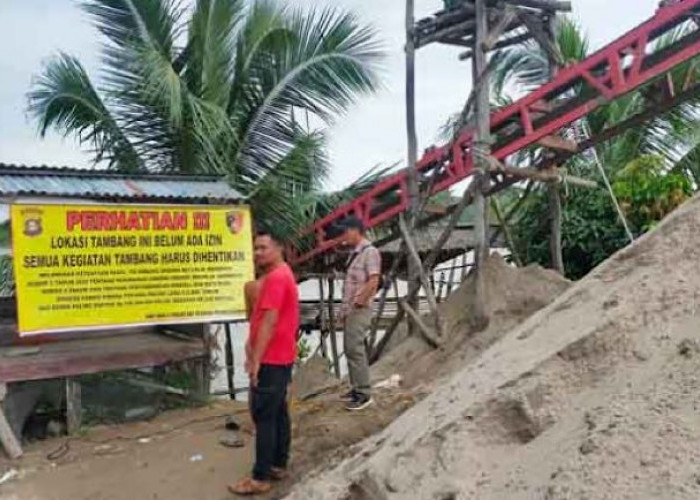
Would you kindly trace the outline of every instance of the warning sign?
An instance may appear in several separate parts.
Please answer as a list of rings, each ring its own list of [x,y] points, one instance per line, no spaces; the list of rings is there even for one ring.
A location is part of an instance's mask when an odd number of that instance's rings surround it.
[[[210,322],[241,318],[245,311],[243,284],[253,278],[251,214],[247,207],[205,207],[109,205],[13,205],[11,212],[13,250],[17,297],[19,331],[24,335],[62,331],[148,324]]]

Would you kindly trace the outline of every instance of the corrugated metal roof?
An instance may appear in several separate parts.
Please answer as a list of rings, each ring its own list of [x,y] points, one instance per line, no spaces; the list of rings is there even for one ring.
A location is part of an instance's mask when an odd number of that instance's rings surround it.
[[[122,174],[105,171],[49,167],[30,167],[0,163],[0,196],[41,196],[138,201],[201,202],[234,203],[243,201],[244,197],[237,191],[229,186],[223,178],[212,176],[169,175],[155,174]]]

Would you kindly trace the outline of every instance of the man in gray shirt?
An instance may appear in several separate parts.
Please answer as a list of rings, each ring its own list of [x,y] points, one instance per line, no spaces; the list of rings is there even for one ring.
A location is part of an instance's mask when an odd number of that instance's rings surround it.
[[[365,229],[361,220],[352,216],[344,222],[344,242],[353,249],[349,258],[343,290],[342,314],[344,319],[344,348],[347,359],[351,390],[343,398],[348,401],[347,409],[351,411],[359,411],[372,404],[369,366],[365,344],[365,339],[371,324],[372,316],[372,301],[377,292],[381,273],[381,257],[379,252],[365,236]]]

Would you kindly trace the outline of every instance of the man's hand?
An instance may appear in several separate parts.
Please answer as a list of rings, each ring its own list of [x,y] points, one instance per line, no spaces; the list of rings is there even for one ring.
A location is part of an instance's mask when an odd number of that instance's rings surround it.
[[[258,383],[258,378],[260,367],[260,363],[250,358],[246,360],[246,364],[245,368],[250,380],[250,385],[253,387],[257,387]]]

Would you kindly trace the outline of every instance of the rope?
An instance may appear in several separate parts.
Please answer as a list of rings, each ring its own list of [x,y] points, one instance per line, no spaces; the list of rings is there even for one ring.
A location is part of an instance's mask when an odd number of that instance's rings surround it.
[[[598,168],[618,214],[620,220],[624,228],[630,243],[634,243],[634,237],[630,229],[626,218],[615,195],[611,184],[595,147],[591,147],[591,151],[595,162]],[[582,131],[587,140],[591,138],[592,135],[587,122],[583,120],[582,127]]]

